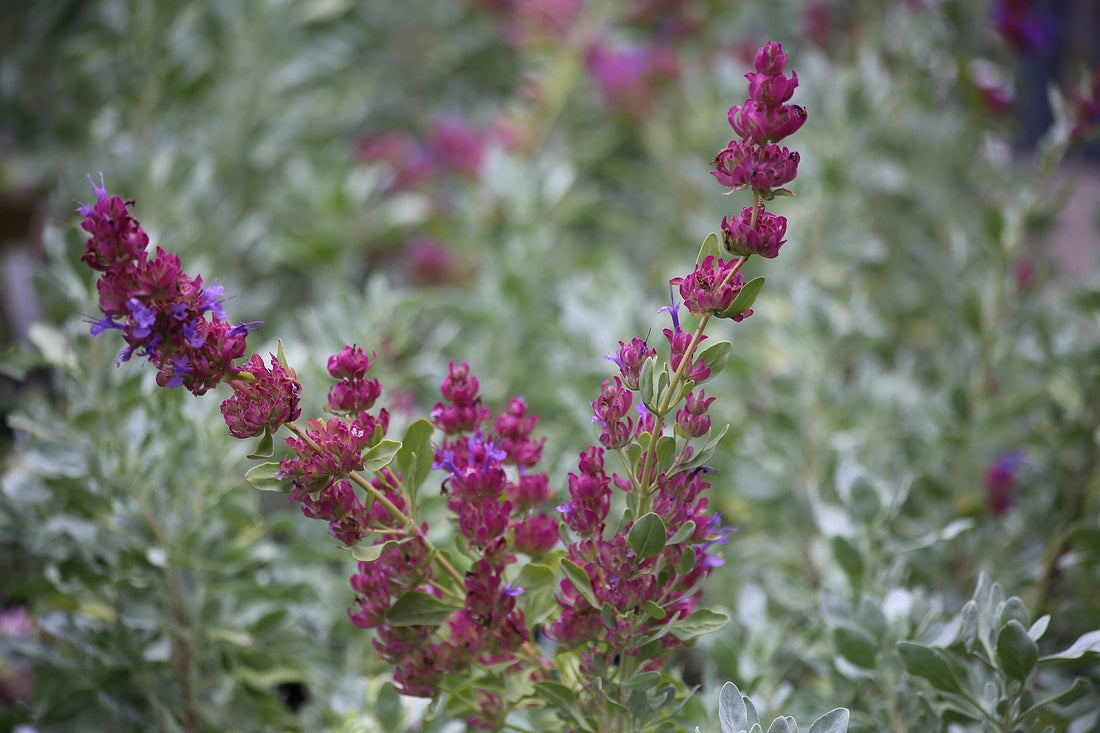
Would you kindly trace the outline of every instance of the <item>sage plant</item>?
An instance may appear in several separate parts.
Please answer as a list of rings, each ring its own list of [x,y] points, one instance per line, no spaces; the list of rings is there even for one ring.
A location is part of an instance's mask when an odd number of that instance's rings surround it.
[[[324,520],[333,539],[351,549],[358,562],[350,581],[354,596],[347,614],[357,627],[373,630],[373,649],[393,667],[394,685],[404,695],[441,699],[474,730],[522,729],[542,709],[555,713],[570,731],[647,731],[672,718],[685,690],[667,664],[672,651],[725,624],[726,615],[700,606],[705,580],[722,562],[720,551],[733,530],[708,506],[712,475],[707,463],[728,428],[716,429],[704,383],[721,371],[733,346],[706,333],[714,319],[740,322],[749,316],[764,278],[744,281],[741,271],[753,254],[774,259],[785,242],[787,220],[766,208],[798,174],[799,154],[777,144],[806,122],[805,109],[788,103],[799,83],[779,42],[768,42],[755,55],[748,99],[728,111],[735,138],[714,159],[714,178],[732,191],[749,191],[752,203],[721,220],[721,235],[706,238],[692,271],[669,281],[674,300],[665,307],[667,349],[634,336],[606,358],[617,368],[591,402],[595,441],[580,453],[561,502],[553,508],[550,478],[539,467],[545,444],[523,398],[513,398],[497,413],[482,402],[479,381],[467,363],[450,363],[431,414],[408,425],[400,441],[389,438],[390,414],[379,404],[385,389],[373,372],[374,354],[354,343],[328,358],[327,415],[299,423],[301,384],[282,353],[245,357],[247,337],[259,324],[228,322],[223,287],[186,275],[176,254],[147,251],[149,240],[125,200],[93,182],[95,202],[79,208],[88,237],[83,261],[101,273],[97,286],[103,318],[92,322],[92,335],[119,329],[126,344],[117,361],[143,356],[153,365],[161,387],[184,387],[198,396],[224,382],[232,392],[221,407],[231,437],[260,439],[252,459],[274,456],[273,434],[285,427],[287,455],[249,470],[248,479],[256,488],[285,490],[307,518]],[[438,473],[455,530],[453,547],[439,547],[430,539],[419,493],[433,471]],[[557,607],[546,617],[530,619],[522,595],[552,591]]]

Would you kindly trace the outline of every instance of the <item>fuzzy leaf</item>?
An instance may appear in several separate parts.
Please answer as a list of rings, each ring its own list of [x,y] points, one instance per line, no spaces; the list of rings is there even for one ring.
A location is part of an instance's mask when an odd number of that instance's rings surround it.
[[[245,475],[246,482],[255,489],[265,491],[285,492],[290,490],[290,484],[278,478],[280,464],[276,462],[265,462],[250,469]]]
[[[797,724],[793,718],[784,716],[775,719],[767,729],[767,733],[798,733],[798,729]]]
[[[850,714],[847,708],[836,708],[817,719],[811,726],[809,733],[846,733],[848,729]]]
[[[525,590],[532,593],[547,589],[553,586],[555,576],[552,570],[544,564],[532,563],[525,564],[516,580],[515,585]]]
[[[1040,661],[1077,659],[1089,653],[1096,654],[1100,654],[1100,629],[1085,633],[1081,636],[1068,648],[1061,652],[1042,657]]]
[[[747,709],[744,699],[736,685],[728,681],[721,689],[719,703],[719,719],[722,733],[741,733],[749,728]]]

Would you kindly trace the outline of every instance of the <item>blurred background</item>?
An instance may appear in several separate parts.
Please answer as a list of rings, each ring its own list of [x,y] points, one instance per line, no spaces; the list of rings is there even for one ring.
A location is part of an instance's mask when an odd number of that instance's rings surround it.
[[[4,2],[0,42],[0,444],[0,723],[49,730],[405,730],[423,711],[397,699],[365,636],[346,620],[352,558],[278,496],[259,496],[243,483],[248,448],[227,439],[215,399],[159,390],[138,363],[113,366],[119,344],[90,337],[84,318],[97,316],[93,273],[79,263],[84,239],[74,201],[92,199],[89,173],[126,199],[155,244],[180,255],[185,271],[225,285],[233,321],[264,321],[250,348],[264,354],[281,340],[304,385],[304,415],[319,414],[327,387],[324,362],[347,342],[375,351],[386,404],[400,425],[431,410],[449,361],[468,361],[493,406],[523,394],[548,441],[543,463],[558,487],[591,434],[589,403],[613,368],[601,357],[635,335],[660,341],[668,278],[688,272],[703,238],[748,201],[712,180],[709,162],[731,137],[726,110],[744,100],[753,53],[767,39],[784,43],[810,122],[784,143],[803,156],[794,196],[770,206],[791,221],[781,257],[746,266],[768,283],[744,324],[716,324],[735,345],[729,368],[710,385],[715,423],[732,423],[716,458],[711,504],[739,528],[707,600],[734,613],[734,623],[699,645],[684,664],[710,698],[727,678],[775,712],[853,707],[853,731],[915,725],[922,713],[887,654],[858,657],[844,646],[853,627],[884,650],[933,626],[967,600],[981,571],[1026,600],[1034,615],[1052,613],[1051,646],[1100,626],[1100,471],[1099,176],[1100,8],[1090,0],[971,2],[967,0],[782,0],[741,3],[695,0],[242,1]],[[861,627],[869,603],[889,624]],[[419,729],[445,729],[440,715]]]

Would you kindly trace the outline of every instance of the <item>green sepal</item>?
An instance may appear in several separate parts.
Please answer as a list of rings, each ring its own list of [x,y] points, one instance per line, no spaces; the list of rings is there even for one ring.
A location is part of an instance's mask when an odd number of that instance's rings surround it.
[[[562,571],[565,576],[571,583],[580,595],[594,608],[599,608],[600,604],[595,595],[590,579],[585,570],[573,562],[567,559],[562,559],[561,564]]]
[[[717,234],[712,232],[705,239],[702,244],[697,257],[696,264],[701,264],[707,256],[714,256],[716,259],[723,254],[721,241]]]
[[[635,552],[640,558],[647,558],[656,556],[663,550],[668,533],[665,524],[658,514],[651,512],[639,518],[632,526],[628,533],[628,541]]]
[[[289,483],[278,478],[280,471],[280,464],[276,462],[265,462],[250,469],[245,475],[246,482],[255,489],[265,491],[285,492],[291,489]]]
[[[364,456],[364,469],[372,472],[376,472],[388,466],[393,460],[402,445],[400,442],[391,440],[382,440],[370,448]]]
[[[252,460],[256,460],[271,457],[274,453],[274,445],[273,438],[271,434],[269,426],[264,426],[264,432],[253,453],[249,454],[247,457]]]
[[[744,284],[736,297],[727,309],[717,315],[721,318],[731,318],[738,315],[751,307],[764,284],[765,280],[764,276],[759,276]]]
[[[439,626],[459,608],[448,604],[422,591],[409,591],[398,597],[386,614],[386,622],[393,626]]]

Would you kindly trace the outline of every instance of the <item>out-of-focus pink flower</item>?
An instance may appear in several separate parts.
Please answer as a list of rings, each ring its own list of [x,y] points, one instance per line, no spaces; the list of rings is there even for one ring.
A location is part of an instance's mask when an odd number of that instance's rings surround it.
[[[439,167],[447,169],[476,180],[480,173],[486,146],[485,135],[456,114],[447,114],[436,121],[429,137],[429,143],[432,154]]]
[[[586,56],[586,67],[606,105],[621,112],[641,118],[648,114],[657,87],[663,82],[677,77],[679,72],[678,62],[670,49],[663,47],[619,46],[599,41],[591,47]]]
[[[1053,18],[1041,8],[1038,0],[995,0],[992,11],[994,24],[997,30],[1011,47],[1021,53],[1028,53],[1047,49],[1053,41],[1055,29]]]
[[[1015,502],[1015,489],[1017,472],[1024,462],[1024,451],[1016,450],[999,455],[987,469],[984,476],[984,483],[990,508],[995,516],[1002,516],[1006,514]]]
[[[421,237],[412,239],[406,244],[404,252],[404,267],[413,283],[421,285],[436,285],[455,282],[460,276],[456,261],[449,248],[442,241]]]

